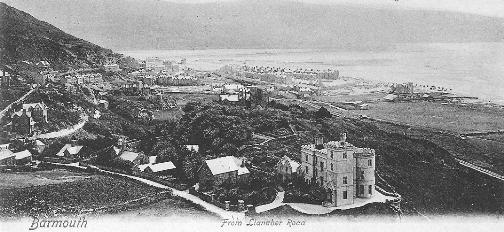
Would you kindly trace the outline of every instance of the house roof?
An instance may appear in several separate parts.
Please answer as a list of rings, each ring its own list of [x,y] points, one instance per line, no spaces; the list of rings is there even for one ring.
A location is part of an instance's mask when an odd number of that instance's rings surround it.
[[[124,151],[119,157],[120,159],[132,162],[140,155],[139,153],[128,151]]]
[[[43,141],[38,140],[35,140],[35,145],[40,146],[46,145],[42,142]]]
[[[17,160],[29,157],[33,156],[32,155],[28,150],[25,150],[20,152],[14,153],[12,154],[15,155],[15,159],[17,159]]]
[[[291,159],[287,156],[284,156],[280,162],[282,162],[284,164],[287,162],[290,166],[292,170],[292,172],[296,172],[298,168],[300,165],[299,163]]]
[[[152,163],[156,163],[157,157],[158,156],[149,156],[149,163],[154,164]]]
[[[205,161],[213,175],[217,175],[220,174],[234,171],[238,171],[238,175],[249,173],[249,170],[245,167],[241,167],[242,161],[242,160],[233,156],[225,156],[227,157],[222,157],[210,160]]]
[[[152,171],[153,172],[159,172],[174,169],[176,168],[174,164],[171,162],[162,162],[164,163],[150,164],[149,167]]]
[[[40,102],[39,103],[35,103],[23,104],[22,107],[24,109],[34,108],[38,106],[42,108],[43,110],[46,107],[44,103]]]
[[[0,160],[1,160],[15,156],[12,151],[8,150],[10,149],[4,149],[6,150],[1,150],[0,153]]]
[[[152,164],[140,164],[142,165],[138,165],[138,169],[143,172],[146,168],[150,166]]]
[[[68,154],[74,155],[78,154],[83,147],[84,146],[73,146],[70,144],[65,144],[61,149],[56,155],[59,156],[64,156],[64,152],[67,151],[70,153]]]

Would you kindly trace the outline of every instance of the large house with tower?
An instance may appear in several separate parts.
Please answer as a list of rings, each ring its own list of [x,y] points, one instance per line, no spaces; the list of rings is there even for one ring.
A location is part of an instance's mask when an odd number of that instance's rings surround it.
[[[359,148],[354,146],[346,141],[346,134],[342,133],[339,141],[332,141],[324,143],[322,135],[317,136],[315,140],[315,144],[303,145],[301,149],[301,165],[298,172],[306,182],[319,185],[327,191],[327,196],[324,205],[329,206],[339,206],[353,204],[356,198],[371,198],[375,192],[375,150],[368,148]]]

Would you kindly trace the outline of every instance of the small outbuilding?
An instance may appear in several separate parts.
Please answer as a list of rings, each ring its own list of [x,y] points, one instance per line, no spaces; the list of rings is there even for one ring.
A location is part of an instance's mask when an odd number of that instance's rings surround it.
[[[175,166],[172,162],[162,162],[164,163],[150,164],[144,169],[145,174],[146,173],[152,173],[160,175],[164,175],[173,174],[173,171],[174,173],[176,167]]]
[[[15,165],[15,156],[12,151],[9,150],[9,149],[5,149],[0,151],[0,166],[6,166]]]
[[[29,150],[25,150],[20,152],[14,153],[13,154],[15,157],[15,161],[16,165],[21,165],[28,164],[32,162],[32,155]]]

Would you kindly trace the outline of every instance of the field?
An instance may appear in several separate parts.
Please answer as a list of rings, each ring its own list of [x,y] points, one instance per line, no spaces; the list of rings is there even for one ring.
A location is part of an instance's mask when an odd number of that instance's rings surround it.
[[[376,118],[414,126],[419,126],[429,128],[436,129],[458,133],[468,133],[478,131],[492,131],[504,129],[504,120],[501,119],[504,114],[504,109],[490,108],[480,105],[465,106],[455,105],[444,105],[440,103],[426,102],[414,102],[398,103],[380,102],[370,105],[370,110],[357,110],[353,112],[367,115],[372,118]]]
[[[56,184],[76,181],[93,178],[93,176],[85,173],[80,173],[72,172],[64,170],[53,170],[49,171],[42,171],[19,173],[1,173],[2,178],[0,180],[0,190],[15,188],[24,188],[34,186],[39,186],[43,185]]]
[[[165,190],[159,189],[126,179],[97,175],[87,175],[83,173],[78,173],[56,170],[54,171],[49,171],[30,173],[8,174],[9,181],[5,181],[0,190],[0,217],[4,218],[26,216],[46,216],[69,215],[80,214],[88,212],[117,212],[135,208],[139,206],[148,208],[148,204],[167,199],[176,204],[167,204],[163,209],[167,210],[173,205],[172,212],[177,214],[185,209],[190,209],[192,213],[201,210],[177,198],[172,198],[171,194]],[[37,175],[41,178],[51,179],[42,183],[42,185],[34,185],[29,179]],[[17,183],[5,184],[12,181],[21,181]],[[65,181],[70,177],[73,181]],[[17,177],[12,175],[20,175]]]
[[[176,121],[180,119],[183,115],[184,114],[182,110],[178,108],[173,108],[175,109],[163,110],[162,110],[154,112],[154,118],[157,120],[161,120]]]
[[[200,208],[200,206],[195,205],[182,199],[177,199],[177,197],[172,196],[171,198],[162,200],[148,205],[139,206],[137,208],[124,211],[106,213],[114,216],[118,216],[122,218],[132,218],[145,217],[151,219],[154,217],[168,217],[172,218],[174,217],[187,218],[189,217],[201,219],[209,218],[213,219],[217,219],[217,216],[210,213]]]

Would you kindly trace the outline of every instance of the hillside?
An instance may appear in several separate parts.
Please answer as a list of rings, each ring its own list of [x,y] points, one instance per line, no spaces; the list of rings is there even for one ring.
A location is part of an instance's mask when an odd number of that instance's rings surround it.
[[[118,50],[234,48],[381,48],[392,43],[411,42],[480,42],[501,41],[504,37],[504,19],[467,14],[435,11],[380,9],[366,8],[344,5],[321,5],[277,0],[273,1],[238,1],[192,4],[182,4],[165,1],[149,0],[48,0],[44,1],[30,0],[3,0],[8,3],[79,37],[103,46]]]
[[[279,158],[286,154],[297,161],[300,145],[312,142],[317,131],[325,135],[325,141],[337,139],[342,131],[348,133],[348,141],[359,147],[368,147],[376,150],[377,182],[379,186],[398,193],[402,196],[401,208],[405,214],[414,215],[419,212],[426,215],[483,214],[500,214],[504,211],[503,184],[489,177],[466,168],[457,163],[447,151],[428,140],[411,138],[403,135],[379,128],[376,123],[354,119],[334,117],[330,118],[320,118],[313,112],[297,106],[286,106],[279,104],[273,104],[268,109],[250,109],[228,105],[214,104],[206,105],[194,104],[185,108],[185,114],[178,124],[175,133],[170,137],[185,139],[191,142],[195,139],[200,145],[200,153],[209,156],[216,154],[229,155],[238,153],[248,158],[254,166],[259,167],[267,173],[273,173]],[[241,145],[247,140],[246,134],[253,132],[267,134],[284,129],[289,130],[289,124],[297,128],[299,136],[274,141],[256,148],[244,149],[231,146],[230,144]],[[227,118],[235,122],[231,128],[219,118]],[[470,146],[466,141],[458,139],[460,146]],[[261,184],[266,184],[270,181],[267,177],[263,177]]]
[[[91,67],[102,64],[107,60],[107,57],[120,56],[107,49],[106,49],[68,34],[48,23],[38,20],[29,14],[19,10],[0,2],[0,49],[1,53],[0,64],[5,65],[5,64],[14,65],[24,61],[36,62],[44,60],[49,62],[53,68],[59,69],[70,67],[79,67],[77,68]]]

